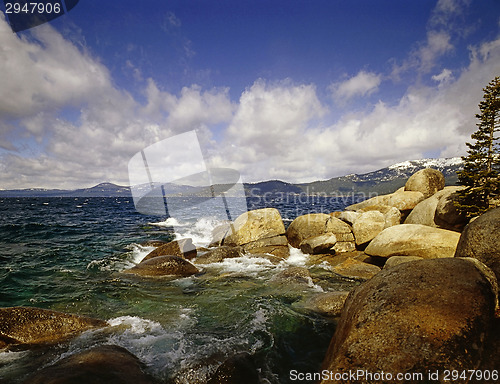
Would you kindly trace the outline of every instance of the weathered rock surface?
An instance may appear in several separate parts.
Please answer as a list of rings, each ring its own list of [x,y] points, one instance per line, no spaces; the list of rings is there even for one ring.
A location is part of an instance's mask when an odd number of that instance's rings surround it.
[[[385,217],[381,212],[373,210],[375,211],[368,211],[361,214],[356,220],[353,225],[353,231],[355,239],[356,244],[359,245],[367,243],[373,239],[377,235],[385,228]]]
[[[421,192],[424,196],[424,198],[427,198],[439,191],[443,189],[445,185],[445,180],[444,175],[439,171],[431,168],[427,168],[416,172],[408,179],[405,185],[405,191],[416,191]]]
[[[459,214],[453,204],[453,198],[461,187],[450,186],[452,187],[447,187],[419,203],[411,212],[405,220],[405,224],[419,224],[451,230],[461,230],[465,224],[465,217]]]
[[[144,261],[160,256],[167,256],[167,255],[183,257],[183,258],[190,259],[196,257],[197,253],[196,247],[193,245],[191,237],[185,239],[175,240],[171,242],[161,245],[157,248],[149,253],[142,261]]]
[[[26,384],[102,384],[106,383],[115,384],[152,384],[156,381],[144,372],[144,366],[135,356],[125,349],[121,347],[113,345],[102,345],[86,351],[69,356],[59,361],[53,365],[42,369],[23,383]]]
[[[257,384],[261,383],[259,376],[258,370],[248,353],[240,353],[224,361],[217,369],[214,375],[206,384]]]
[[[280,214],[278,210],[274,208],[264,208],[246,212],[238,217],[231,226],[222,243],[229,246],[242,245],[259,240],[285,234],[285,228]]]
[[[28,307],[8,307],[6,308],[0,308],[0,349],[13,345],[25,344],[30,345],[46,343],[53,343],[73,337],[82,332],[93,328],[104,327],[108,325],[106,321],[65,313],[45,309]]]
[[[132,274],[148,277],[175,276],[188,276],[201,272],[198,268],[185,259],[178,256],[157,256],[157,257],[144,261],[130,269],[123,271],[123,273]]]
[[[359,214],[365,212],[374,211],[378,211],[384,215],[385,223],[385,228],[395,225],[401,224],[401,211],[395,207],[390,206],[386,205],[374,205],[372,206],[368,206],[362,209],[355,213]],[[351,212],[350,210],[345,212]]]
[[[332,253],[336,253],[332,249],[337,242],[336,236],[332,233],[328,233],[313,237],[303,240],[300,244],[300,248],[303,253],[309,254]]]
[[[359,261],[353,258],[347,258],[347,259],[333,268],[333,272],[341,277],[358,280],[366,280],[370,279],[377,274],[381,270],[379,267]]]
[[[383,195],[376,196],[362,202],[348,206],[346,210],[354,211],[358,211],[366,208],[372,206],[389,206],[394,207],[402,211],[407,211],[413,209],[418,203],[424,199],[424,195],[420,192],[416,191],[405,191],[401,189],[391,194]]]
[[[330,216],[326,223],[325,232],[332,233],[336,235],[338,241],[354,241],[351,227],[340,219]]]
[[[469,257],[476,258],[490,268],[495,274],[500,282],[500,208],[495,208],[485,213],[467,225],[464,229],[462,233],[456,250],[455,257]]]
[[[340,213],[337,218],[351,225],[355,222],[355,221],[361,214],[361,213],[353,211],[344,211]]]
[[[326,223],[332,216],[321,213],[317,214],[307,214],[295,218],[289,226],[286,232],[286,236],[290,245],[296,248],[299,248],[301,242],[309,238],[322,235],[326,232]]]
[[[282,258],[287,258],[290,254],[289,252],[288,241],[285,235],[280,235],[251,242],[244,245],[243,246],[244,251],[248,253],[254,254],[258,254],[267,253]]]
[[[419,260],[423,260],[423,258],[422,257],[414,256],[393,256],[389,257],[384,265],[383,269],[387,269],[406,262],[416,261]]]
[[[345,303],[336,331],[321,368],[338,373],[360,370],[371,372],[425,373],[429,370],[461,370],[478,369],[483,361],[491,358],[483,351],[484,341],[492,337],[491,331],[494,318],[495,298],[488,280],[474,264],[464,259],[448,258],[442,259],[424,260],[401,264],[381,272],[352,291]],[[394,382],[389,379],[376,382]],[[466,383],[467,379],[453,382]],[[441,374],[439,382],[445,382]],[[326,380],[321,383],[333,383]],[[353,382],[346,380],[337,382]]]
[[[204,264],[215,263],[220,262],[227,258],[234,258],[242,256],[244,251],[242,247],[221,246],[209,250],[203,254],[199,254],[194,261],[195,264]]]
[[[417,224],[400,224],[402,225],[393,226],[385,229],[372,240],[365,250],[366,254],[373,256],[389,257],[398,255],[403,256],[419,256],[425,258],[434,258],[453,257],[456,249],[460,234],[456,232]]]

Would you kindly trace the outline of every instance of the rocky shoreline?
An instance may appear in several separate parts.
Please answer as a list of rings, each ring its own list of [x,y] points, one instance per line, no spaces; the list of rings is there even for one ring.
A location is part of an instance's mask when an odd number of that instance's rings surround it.
[[[500,321],[498,301],[500,268],[500,208],[494,209],[468,223],[455,209],[453,200],[458,187],[446,187],[442,172],[428,168],[411,175],[404,187],[388,195],[381,195],[350,206],[341,212],[309,214],[297,217],[286,230],[278,210],[267,208],[247,212],[231,222],[214,229],[212,243],[206,248],[196,248],[190,239],[182,239],[167,243],[157,242],[146,244],[157,248],[134,267],[123,272],[128,275],[156,279],[171,276],[188,276],[203,273],[203,265],[237,257],[264,257],[276,264],[289,258],[291,248],[297,248],[309,256],[309,264],[329,263],[333,275],[362,282],[350,292],[320,292],[305,303],[305,307],[322,315],[338,319],[336,330],[324,359],[321,371],[309,382],[395,382],[385,377],[354,379],[345,373],[361,370],[371,373],[411,374],[422,373],[423,382],[448,382],[445,371],[500,371]],[[31,348],[35,345],[59,342],[92,328],[104,328],[109,325],[104,321],[36,308],[0,308],[0,349]],[[88,373],[113,383],[155,383],[154,379],[147,375],[141,362],[120,347],[105,346],[71,356],[37,372],[24,383],[88,383],[84,377]],[[249,355],[238,355],[224,361],[208,383],[260,383],[258,372]],[[275,278],[283,285],[290,279],[309,281],[311,277],[307,268],[291,267]],[[470,382],[468,377],[457,377],[456,383]],[[491,374],[489,379],[483,376],[481,382],[497,382]],[[437,376],[429,377],[430,372],[438,372]]]

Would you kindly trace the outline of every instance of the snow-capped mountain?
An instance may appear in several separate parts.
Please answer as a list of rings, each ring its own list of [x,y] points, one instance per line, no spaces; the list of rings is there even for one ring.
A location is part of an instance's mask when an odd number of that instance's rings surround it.
[[[318,181],[300,185],[304,192],[310,194],[325,193],[329,195],[353,193],[368,193],[372,192],[381,193],[389,193],[394,191],[404,185],[406,181],[411,175],[420,170],[426,168],[433,168],[439,170],[444,174],[447,185],[454,185],[457,181],[457,176],[456,172],[461,169],[463,163],[461,157],[455,157],[451,158],[427,159],[405,161],[371,172],[363,174],[353,174],[335,178],[324,181]]]
[[[421,169],[432,167],[444,173],[447,185],[454,185],[457,181],[457,172],[462,166],[462,160],[458,157],[453,158],[427,159],[405,161],[371,172],[363,174],[353,174],[322,181],[300,184],[293,184],[277,180],[265,181],[257,183],[245,183],[244,185],[247,195],[272,194],[296,194],[305,193],[309,195],[320,194],[334,195],[360,193],[377,193],[381,194],[393,192],[405,184],[406,180],[414,173]],[[104,197],[131,196],[130,186],[120,186],[110,183],[102,183],[93,187],[69,191],[65,190],[51,190],[34,188],[18,190],[0,190],[0,197],[48,197],[52,196],[65,197]],[[179,185],[169,185],[168,192],[172,195],[181,195],[193,189],[193,187]],[[150,189],[149,183],[145,188]]]

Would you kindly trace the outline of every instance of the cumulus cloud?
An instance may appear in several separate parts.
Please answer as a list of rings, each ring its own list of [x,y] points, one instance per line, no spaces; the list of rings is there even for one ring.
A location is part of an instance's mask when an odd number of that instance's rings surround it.
[[[382,79],[382,75],[361,70],[358,74],[342,82],[330,85],[330,90],[331,90],[335,99],[344,101],[356,96],[364,96],[369,95],[376,91],[381,83]]]

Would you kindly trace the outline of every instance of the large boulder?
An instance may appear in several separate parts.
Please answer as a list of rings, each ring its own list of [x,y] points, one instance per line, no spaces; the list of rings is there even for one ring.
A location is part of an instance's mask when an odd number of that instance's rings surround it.
[[[425,258],[434,258],[453,257],[456,249],[460,234],[456,232],[417,224],[400,224],[402,225],[393,226],[385,229],[374,238],[365,249],[365,253],[372,256],[386,257],[397,256],[419,256]]]
[[[486,340],[493,337],[492,328],[494,321],[495,300],[494,289],[480,267],[466,259],[448,258],[442,259],[424,260],[401,264],[381,272],[352,291],[346,301],[333,338],[324,360],[322,369],[347,379],[326,379],[321,383],[374,382],[383,383],[404,382],[396,374],[407,374],[422,373],[422,377],[407,378],[406,382],[436,382],[445,383],[443,375],[444,370],[466,371],[470,369],[481,369],[481,363],[491,358],[484,350]],[[356,380],[350,380],[349,372],[357,372],[361,373],[379,373],[378,380],[359,376]],[[427,373],[440,371],[439,379],[429,380]],[[395,376],[381,378],[381,371]],[[465,383],[469,380],[460,378],[453,383]]]
[[[107,322],[100,320],[61,312],[38,308],[26,307],[9,307],[5,308],[0,308],[0,349],[13,345],[31,345],[47,343],[55,343],[73,337],[78,334],[89,329],[108,326]]]
[[[369,242],[379,234],[385,227],[385,216],[380,212],[375,210],[373,211],[368,211],[361,214],[355,221],[352,228],[354,233],[355,241],[357,245],[361,245]]]
[[[241,215],[230,225],[230,229],[227,233],[223,240],[222,244],[231,246],[242,245],[259,240],[276,236],[283,235],[285,232],[285,228],[280,214],[278,210],[274,208],[264,208],[246,212]]]
[[[346,211],[347,212],[355,213],[360,214],[366,212],[373,211],[377,211],[383,214],[384,216],[385,223],[384,227],[386,228],[395,225],[399,225],[401,222],[401,211],[395,207],[386,205],[375,205],[371,206],[368,206],[359,210],[358,212]]]
[[[171,255],[172,256],[177,256],[189,259],[196,257],[197,253],[197,249],[193,244],[191,238],[184,238],[186,239],[175,240],[161,245],[149,253],[142,261],[145,261],[155,257]]]
[[[446,229],[455,230],[461,230],[465,224],[465,217],[459,214],[454,205],[453,201],[456,193],[461,187],[452,186],[447,187],[422,201],[414,208],[405,220],[405,224],[419,224]]]
[[[286,236],[290,245],[295,248],[299,248],[301,242],[309,238],[325,234],[326,232],[326,222],[330,219],[330,215],[319,213],[314,214],[308,214],[299,216],[292,221],[286,232]]]
[[[423,193],[425,199],[439,191],[443,189],[445,185],[445,180],[444,175],[440,171],[430,168],[426,168],[418,171],[410,177],[407,181],[405,185],[405,191],[415,191]]]
[[[469,257],[476,258],[493,270],[497,278],[500,282],[500,208],[495,208],[485,213],[467,225],[464,229],[462,233],[456,250],[455,257]]]
[[[320,293],[308,299],[306,303],[304,304],[304,308],[308,310],[313,312],[318,313],[326,317],[336,317],[340,316],[343,307],[346,299],[347,299],[349,292],[341,291],[333,291],[331,292]]]
[[[103,345],[67,357],[59,361],[53,365],[42,369],[26,380],[23,384],[101,384],[105,383],[116,384],[152,384],[156,382],[153,378],[144,372],[144,365],[140,362],[138,358],[125,349],[121,347],[113,345]]]
[[[394,207],[401,211],[406,212],[412,210],[418,203],[424,199],[423,193],[416,191],[406,191],[402,188],[391,194],[376,196],[362,202],[351,205],[345,208],[346,210],[355,211],[359,211],[372,206],[387,206]]]
[[[423,260],[423,258],[418,256],[391,256],[390,259],[389,257],[383,267],[385,269],[387,269],[406,262],[410,262],[419,260]]]
[[[123,273],[132,274],[148,277],[175,276],[188,276],[196,274],[200,272],[198,268],[185,259],[178,256],[159,256],[142,262],[130,269],[123,271]]]

